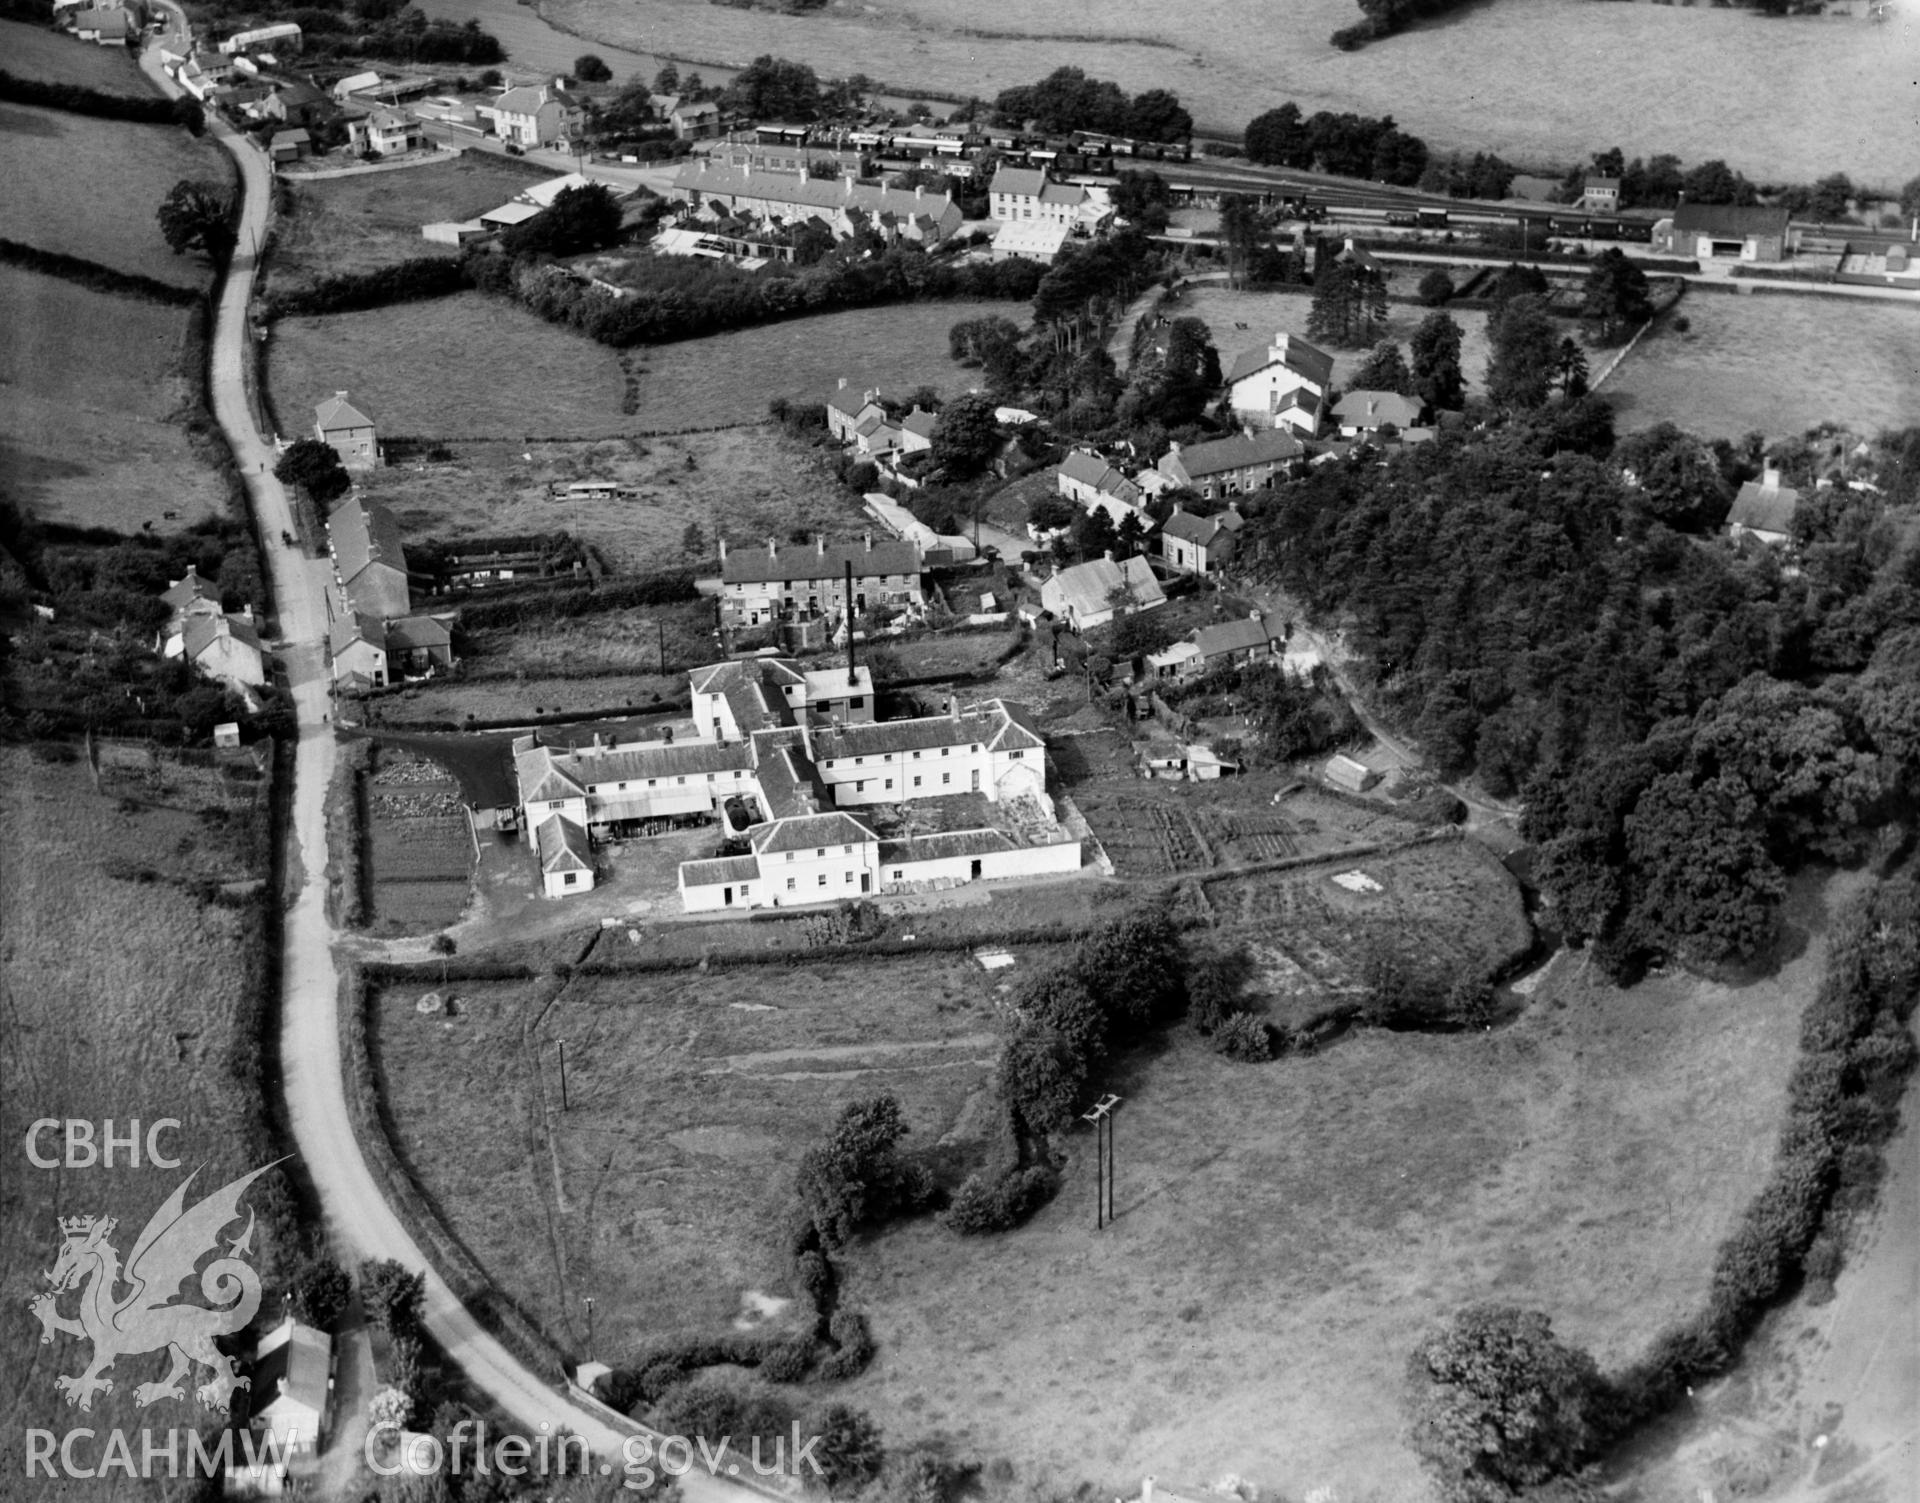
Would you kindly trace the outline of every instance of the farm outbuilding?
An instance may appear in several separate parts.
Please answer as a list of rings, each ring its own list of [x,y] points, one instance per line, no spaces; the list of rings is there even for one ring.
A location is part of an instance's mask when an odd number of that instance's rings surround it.
[[[1360,793],[1368,791],[1380,780],[1380,774],[1356,760],[1343,754],[1336,754],[1327,761],[1324,771],[1327,781],[1337,787],[1349,792]]]
[[[1731,259],[1753,262],[1776,262],[1784,259],[1789,246],[1787,209],[1774,207],[1692,204],[1681,203],[1671,218],[1655,224],[1653,243],[1671,254],[1704,260]]]

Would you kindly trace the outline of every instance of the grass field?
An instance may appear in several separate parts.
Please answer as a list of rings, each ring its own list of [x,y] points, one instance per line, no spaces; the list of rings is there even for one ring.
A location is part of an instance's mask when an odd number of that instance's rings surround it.
[[[203,257],[174,255],[160,234],[154,212],[176,181],[186,178],[212,180],[226,187],[231,177],[225,156],[210,139],[195,140],[181,128],[110,121],[58,111],[0,104],[0,181],[7,183],[6,233],[9,238],[181,286],[200,287],[211,277]]]
[[[315,393],[347,388],[364,395],[387,433],[454,438],[599,437],[760,422],[774,397],[823,402],[843,375],[850,383],[901,391],[926,383],[954,394],[971,383],[947,355],[947,330],[957,321],[990,313],[1021,315],[1017,304],[944,302],[850,311],[622,353],[543,322],[506,301],[476,293],[368,312],[283,320],[274,326],[271,354],[273,388],[283,424]],[[629,374],[634,382],[637,411],[621,411]]]
[[[1663,974],[1626,993],[1601,986],[1577,956],[1561,955],[1520,1021],[1495,1033],[1446,1037],[1360,1032],[1319,1053],[1252,1068],[1223,1062],[1184,1031],[1121,1063],[1106,1084],[1125,1098],[1115,1228],[1096,1239],[1082,1138],[1061,1197],[1018,1234],[971,1243],[919,1222],[854,1247],[846,1256],[847,1299],[871,1315],[882,1353],[844,1393],[899,1440],[943,1436],[962,1455],[1011,1458],[1021,1485],[1042,1478],[1120,1491],[1146,1472],[1183,1479],[1235,1472],[1286,1498],[1322,1485],[1359,1500],[1425,1496],[1399,1417],[1404,1355],[1426,1326],[1463,1302],[1489,1297],[1547,1308],[1563,1333],[1616,1363],[1704,1295],[1713,1248],[1768,1168],[1801,1008],[1822,967],[1820,893],[1803,883],[1789,920],[1812,938],[1776,976],[1736,988]],[[885,1088],[899,1092],[918,1148],[954,1148],[982,1131],[995,982],[960,957],[841,968],[826,964],[616,981],[464,986],[454,1020],[418,1015],[411,991],[379,1000],[378,1044],[405,1153],[459,1233],[515,1299],[578,1342],[585,1296],[597,1298],[598,1356],[615,1363],[665,1334],[726,1328],[757,1295],[788,1296],[774,1248],[795,1157],[846,1099]],[[558,1040],[566,1039],[571,1112],[558,1115]]]
[[[869,525],[856,500],[826,470],[823,452],[794,443],[767,426],[653,439],[565,445],[507,443],[457,444],[453,463],[387,467],[368,476],[368,491],[390,505],[409,534],[446,538],[566,530],[595,545],[621,570],[649,570],[695,562],[682,551],[687,525],[697,521],[709,551],[719,535],[741,545],[818,529],[842,533]],[[631,499],[579,500],[555,498],[550,483],[586,478],[618,479],[639,489]],[[717,553],[705,553],[717,573]]]
[[[1679,306],[1690,325],[1689,333],[1676,333],[1670,324],[1638,345],[1601,389],[1614,404],[1623,433],[1669,420],[1704,437],[1738,437],[1756,429],[1777,440],[1831,419],[1863,434],[1915,421],[1914,395],[1920,375],[1920,308],[1826,297],[1694,295]]]
[[[154,87],[124,49],[85,44],[47,27],[0,20],[0,57],[6,70],[19,76],[52,83],[71,84],[116,94],[151,96]]]
[[[48,520],[137,532],[149,521],[159,530],[174,530],[220,511],[225,495],[216,475],[197,459],[176,416],[190,403],[191,385],[183,369],[189,311],[101,293],[14,267],[0,267],[0,386],[0,485]]]
[[[247,796],[221,791],[216,773],[136,749],[130,766],[104,769],[98,792],[82,760],[51,764],[16,746],[0,751],[0,930],[7,936],[0,969],[8,1013],[0,1037],[0,1122],[9,1144],[5,1216],[0,1218],[0,1265],[10,1297],[0,1302],[0,1343],[10,1355],[1,1389],[10,1426],[7,1465],[17,1469],[25,1427],[122,1426],[193,1424],[206,1412],[170,1400],[144,1411],[134,1406],[134,1387],[165,1372],[164,1357],[127,1355],[115,1369],[116,1386],[80,1417],[54,1388],[55,1375],[78,1373],[88,1360],[86,1342],[68,1336],[44,1347],[25,1298],[41,1290],[59,1244],[56,1217],[92,1214],[119,1218],[115,1243],[124,1258],[148,1217],[196,1164],[206,1164],[198,1184],[204,1192],[265,1162],[259,1088],[250,1063],[265,957],[257,909],[203,901],[189,885],[264,877],[266,813]],[[184,1164],[178,1171],[126,1166],[124,1149],[114,1167],[78,1172],[30,1168],[21,1150],[28,1123],[42,1117],[151,1122],[174,1117],[182,1126],[158,1143]],[[274,1245],[263,1214],[255,1266],[270,1266],[293,1249]]]
[[[265,288],[270,293],[304,285],[322,275],[359,273],[409,258],[438,254],[457,256],[457,249],[424,241],[419,230],[428,222],[471,220],[554,173],[476,150],[431,166],[308,182],[290,180],[295,211],[280,219]]]
[[[1127,0],[1093,6],[1082,0],[988,0],[957,9],[947,0],[877,0],[798,15],[712,6],[701,0],[544,0],[540,12],[579,35],[633,49],[737,63],[768,53],[808,63],[826,78],[857,70],[892,84],[987,97],[1068,64],[1132,91],[1160,87],[1175,90],[1204,127],[1239,131],[1254,114],[1292,98],[1304,109],[1387,113],[1440,148],[1492,149],[1523,161],[1569,164],[1604,145],[1618,144],[1630,155],[1674,151],[1693,161],[1720,156],[1759,180],[1809,181],[1834,170],[1892,186],[1920,168],[1913,139],[1881,128],[1906,108],[1913,37],[1854,16],[1775,22],[1738,11],[1645,5],[1571,6],[1560,0],[1499,0],[1348,55],[1329,46],[1327,36],[1359,19],[1351,0],[1300,0],[1257,24],[1232,0],[1200,0],[1177,7]],[[496,25],[519,62],[561,67],[579,48],[574,38],[530,33],[530,17],[510,0],[428,0],[429,13]],[[1776,90],[1753,88],[1756,77],[1792,82],[1787,108]]]
[[[1280,330],[1305,338],[1312,296],[1305,292],[1261,292],[1229,290],[1222,284],[1202,284],[1183,293],[1181,300],[1166,310],[1169,317],[1197,316],[1206,322],[1225,368],[1245,350],[1265,348]],[[1446,309],[1462,330],[1462,366],[1471,390],[1480,387],[1488,357],[1485,312],[1471,309]],[[1410,303],[1390,303],[1386,335],[1400,344],[1404,355],[1414,330],[1432,310]],[[1368,350],[1327,350],[1335,358],[1334,385],[1343,387],[1351,372],[1365,360]],[[1400,267],[1391,273],[1393,291],[1410,294],[1421,272]],[[1124,369],[1127,351],[1122,345],[1111,352]]]

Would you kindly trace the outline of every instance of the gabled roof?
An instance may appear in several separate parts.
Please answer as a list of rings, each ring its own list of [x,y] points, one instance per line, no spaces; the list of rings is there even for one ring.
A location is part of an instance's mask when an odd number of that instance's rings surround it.
[[[524,805],[583,797],[586,789],[571,776],[560,761],[561,755],[550,749],[531,742],[523,747],[516,742],[513,759],[520,800]]]
[[[301,108],[332,103],[326,94],[310,83],[303,80],[296,80],[285,84],[277,90],[274,97],[285,106],[292,108]]]
[[[543,873],[562,873],[592,870],[588,837],[583,829],[556,813],[548,816],[536,829],[536,844]]]
[[[1234,529],[1230,528],[1221,516],[1201,516],[1180,509],[1170,516],[1162,528],[1162,534],[1202,547],[1213,546],[1222,533],[1231,533]]]
[[[1324,389],[1331,381],[1334,361],[1331,356],[1283,330],[1272,345],[1243,352],[1235,358],[1226,375],[1227,384],[1231,385],[1275,365],[1282,366]]]
[[[673,188],[700,198],[716,196],[745,198],[803,209],[897,215],[903,220],[926,212],[939,223],[959,223],[961,212],[949,194],[840,180],[815,179],[807,176],[766,169],[735,168],[704,157],[684,165],[675,176]]]
[[[938,414],[925,411],[916,406],[902,422],[901,426],[903,430],[921,438],[931,439],[938,422]]]
[[[271,137],[270,148],[303,144],[310,143],[311,139],[309,132],[303,128],[294,128],[275,132]]]
[[[1242,617],[1202,628],[1195,633],[1193,642],[1203,657],[1210,657],[1225,653],[1264,649],[1281,636],[1265,618]]]
[[[1196,478],[1261,465],[1283,462],[1297,457],[1305,452],[1304,445],[1285,429],[1271,429],[1183,447],[1166,458],[1177,460],[1189,477]]]
[[[829,396],[827,403],[829,407],[851,417],[857,417],[873,404],[870,388],[856,388],[850,385],[838,388]]]
[[[771,682],[777,685],[805,683],[805,677],[788,662],[779,659],[765,658],[721,662],[700,667],[689,672],[689,686],[693,693],[719,693],[738,685],[758,685]]]
[[[880,842],[879,857],[881,864],[906,864],[933,860],[977,856],[1014,849],[1013,841],[1000,830],[979,829],[924,835]]]
[[[384,624],[376,617],[349,611],[335,618],[329,633],[330,649],[336,656],[357,641],[364,642],[382,652],[386,652],[387,640]]]
[[[250,1373],[249,1406],[253,1416],[261,1416],[277,1403],[291,1403],[319,1417],[328,1403],[332,1344],[327,1333],[288,1318],[260,1339]]]
[[[390,650],[402,651],[447,647],[451,642],[451,633],[444,623],[430,616],[409,616],[391,620],[386,623],[387,639]]]
[[[1689,232],[1716,238],[1745,238],[1749,236],[1786,236],[1789,216],[1785,207],[1719,205],[1683,203],[1676,208],[1673,218],[1675,232]]]
[[[760,875],[757,856],[747,855],[703,859],[683,862],[679,870],[681,887],[686,888],[735,884],[757,880]]]
[[[1800,494],[1795,488],[1748,481],[1742,485],[1728,514],[1727,524],[1753,530],[1791,534]]]
[[[1390,391],[1369,390],[1354,390],[1344,394],[1334,408],[1334,416],[1342,424],[1372,431],[1389,422],[1401,430],[1418,424],[1422,408],[1419,400]]]
[[[875,541],[869,546],[862,542],[825,545],[796,544],[772,549],[749,548],[729,551],[723,567],[722,580],[728,584],[793,580],[841,579],[849,561],[857,578],[885,575],[918,575],[922,569],[919,549],[909,542]]]
[[[160,598],[176,614],[197,600],[218,600],[219,596],[217,588],[197,572],[197,565],[191,565],[182,579],[172,582]]]
[[[1074,449],[1059,467],[1059,473],[1070,480],[1090,486],[1103,493],[1111,495],[1130,505],[1139,505],[1141,489],[1104,459],[1085,450]]]
[[[231,639],[258,656],[261,652],[261,642],[254,624],[243,616],[210,614],[189,617],[184,626],[182,636],[184,655],[190,661],[196,660],[218,640]]]
[[[332,431],[374,426],[373,420],[351,404],[346,393],[340,392],[322,401],[316,408],[316,420],[318,429],[323,433]]]
[[[994,700],[990,709],[1003,720],[1001,726],[987,745],[989,750],[1000,750],[1044,748],[1045,741],[1030,713],[1024,705],[1004,700]]]
[[[505,90],[492,101],[490,107],[497,111],[530,115],[536,113],[543,105],[555,101],[546,86],[523,85]]]
[[[349,586],[369,567],[381,564],[405,573],[407,567],[399,524],[387,507],[353,496],[329,516],[328,528],[341,580]]]
[[[1110,597],[1124,584],[1129,589],[1134,607],[1141,608],[1164,601],[1164,591],[1144,558],[1134,555],[1120,564],[1109,558],[1096,559],[1059,571],[1043,587],[1043,597],[1051,592],[1060,598],[1062,609],[1074,615],[1084,617],[1113,611],[1115,607]]]
[[[1049,180],[1046,171],[1040,168],[1031,169],[1000,165],[996,169],[990,185],[990,193],[1026,197],[1039,197]]]
[[[878,837],[869,827],[848,814],[836,812],[779,819],[757,827],[749,833],[749,841],[757,855],[820,849],[832,846],[877,842]]]

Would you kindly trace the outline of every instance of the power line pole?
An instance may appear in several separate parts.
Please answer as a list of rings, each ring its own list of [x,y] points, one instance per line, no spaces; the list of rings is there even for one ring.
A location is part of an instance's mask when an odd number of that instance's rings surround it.
[[[562,1109],[564,1113],[569,1110],[568,1089],[566,1068],[565,1041],[561,1039],[558,1044],[560,1081],[562,1096]]]
[[[1113,1204],[1113,1123],[1114,1109],[1122,1098],[1109,1093],[1090,1110],[1082,1115],[1096,1126],[1096,1230],[1100,1230],[1116,1219]]]

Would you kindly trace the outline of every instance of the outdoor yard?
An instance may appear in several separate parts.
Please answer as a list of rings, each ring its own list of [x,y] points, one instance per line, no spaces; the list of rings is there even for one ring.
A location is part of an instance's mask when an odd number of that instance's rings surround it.
[[[121,122],[13,104],[0,104],[0,180],[7,184],[6,234],[9,238],[181,286],[198,288],[209,282],[209,267],[200,255],[176,255],[163,240],[154,214],[175,182],[190,177],[229,185],[230,171],[225,155],[208,137],[196,140],[179,127]]]
[[[219,885],[265,878],[268,830],[264,779],[225,778],[200,756],[185,762],[148,744],[102,743],[98,784],[76,746],[0,750],[0,931],[6,935],[0,977],[7,1000],[6,1047],[0,1050],[0,1126],[12,1147],[0,1275],[16,1296],[0,1302],[0,1340],[8,1351],[11,1422],[63,1432],[76,1420],[53,1378],[85,1367],[87,1345],[63,1337],[45,1346],[26,1298],[43,1289],[60,1243],[57,1217],[113,1215],[120,1226],[112,1240],[124,1258],[149,1217],[197,1164],[200,1194],[271,1160],[255,1060],[267,957],[256,900],[220,896]],[[157,1141],[184,1166],[174,1172],[125,1163],[65,1173],[29,1167],[20,1152],[29,1124],[42,1117],[152,1122],[171,1117],[181,1125]],[[135,1387],[165,1371],[145,1356],[122,1361],[113,1391],[98,1398],[86,1424],[135,1431],[157,1411],[136,1406]],[[297,1254],[263,1184],[247,1197],[261,1215],[252,1246],[277,1304],[275,1273]],[[59,1152],[58,1136],[41,1138],[43,1151]],[[72,1294],[62,1297],[62,1314],[75,1311]]]
[[[1281,330],[1305,339],[1312,296],[1307,292],[1234,291],[1219,282],[1193,287],[1165,311],[1172,318],[1197,316],[1206,322],[1225,369],[1243,352],[1267,347]],[[1484,310],[1453,309],[1447,311],[1462,330],[1462,368],[1472,391],[1480,387],[1489,355]],[[1415,303],[1390,303],[1386,336],[1398,342],[1406,355],[1409,340],[1421,321],[1432,311]],[[1327,350],[1335,359],[1333,383],[1342,387],[1366,357],[1368,350]],[[1396,294],[1410,295],[1423,272],[1422,268],[1391,268],[1389,285]],[[1127,353],[1124,344],[1117,341],[1111,352],[1124,368]]]
[[[0,57],[6,70],[22,77],[56,84],[70,84],[115,94],[150,96],[156,91],[124,49],[84,43],[41,25],[28,25],[16,20],[0,21]]]
[[[457,249],[424,241],[420,233],[423,223],[470,220],[556,173],[490,153],[474,151],[427,166],[307,182],[289,179],[294,211],[280,219],[265,286],[267,294],[303,285],[323,275],[356,274],[409,258],[435,254],[458,255]]]
[[[367,476],[368,494],[391,507],[408,537],[458,538],[567,531],[598,548],[616,570],[644,572],[693,564],[718,574],[716,539],[723,536],[738,546],[763,546],[769,536],[785,540],[821,529],[843,536],[872,526],[858,502],[827,470],[830,453],[799,444],[766,425],[660,438],[566,444],[523,441],[455,444],[453,462],[386,467]],[[638,492],[629,498],[579,499],[552,494],[554,484],[587,479],[616,480]],[[365,387],[374,415],[385,424],[381,383]],[[689,523],[700,528],[702,551],[696,556],[685,551]],[[281,397],[283,423],[291,399]]]
[[[220,512],[225,494],[214,472],[198,460],[177,417],[192,396],[185,370],[190,311],[99,292],[14,267],[0,267],[0,388],[0,469],[14,494],[48,521],[137,532],[150,522],[157,531],[173,531]]]
[[[1613,143],[1632,156],[1679,151],[1689,162],[1721,157],[1757,180],[1809,182],[1838,169],[1871,182],[1895,185],[1916,170],[1911,143],[1879,125],[1902,115],[1912,78],[1902,53],[1863,13],[1776,21],[1739,10],[1651,6],[1570,6],[1555,0],[1511,0],[1454,14],[1349,54],[1332,48],[1328,35],[1360,20],[1352,0],[1303,0],[1286,11],[1284,24],[1251,26],[1236,0],[1201,0],[1175,7],[1139,0],[1089,7],[1077,0],[987,0],[958,10],[947,0],[897,0],[794,14],[657,0],[548,0],[541,13],[581,37],[739,64],[764,53],[808,63],[825,79],[858,70],[904,91],[919,86],[985,98],[1069,64],[1127,89],[1173,88],[1203,127],[1240,131],[1253,115],[1293,98],[1303,109],[1386,113],[1439,149],[1487,149],[1526,163],[1567,165]],[[490,18],[516,9],[510,0],[433,0],[433,14]],[[1820,109],[1782,110],[1754,78],[1786,78]]]
[[[1602,986],[1576,954],[1558,957],[1518,1022],[1492,1033],[1439,1036],[1362,1031],[1314,1054],[1251,1067],[1222,1061],[1183,1029],[1117,1064],[1104,1085],[1123,1097],[1115,1227],[1095,1235],[1087,1142],[1075,1134],[1064,1192],[1022,1232],[972,1242],[921,1220],[860,1243],[845,1254],[846,1301],[871,1316],[881,1353],[868,1374],[829,1393],[871,1411],[891,1440],[945,1438],[961,1456],[1010,1459],[1018,1481],[1122,1491],[1148,1472],[1179,1479],[1237,1473],[1286,1498],[1324,1485],[1361,1500],[1423,1496],[1398,1407],[1407,1352],[1425,1328],[1461,1304],[1491,1298],[1545,1308],[1565,1335],[1617,1363],[1704,1296],[1714,1247],[1768,1168],[1801,1008],[1823,965],[1821,891],[1803,883],[1789,915],[1812,939],[1776,976],[1736,987],[1663,974],[1626,993]],[[458,985],[454,1016],[422,1016],[406,988],[378,998],[375,1039],[403,1152],[455,1229],[510,1296],[578,1350],[586,1297],[596,1298],[596,1357],[618,1364],[666,1337],[791,1318],[778,1244],[796,1158],[846,1101],[887,1088],[899,1094],[917,1147],[943,1162],[988,1132],[995,989],[1043,957],[989,976],[964,954],[846,966],[825,962],[639,977]],[[1437,873],[1375,865],[1389,895]],[[565,1039],[570,1112],[559,1115],[559,1040]],[[1292,938],[1315,937],[1319,920],[1298,909]]]
[[[1861,434],[1911,424],[1916,418],[1913,396],[1920,367],[1920,310],[1884,302],[1813,296],[1741,296],[1689,294],[1676,310],[1691,324],[1687,333],[1677,333],[1670,318],[1657,334],[1642,340],[1601,390],[1614,404],[1621,432],[1630,432],[1668,420],[1705,438],[1737,438],[1757,430],[1776,440],[1831,420]],[[1782,350],[1794,351],[1791,362],[1780,361]]]

